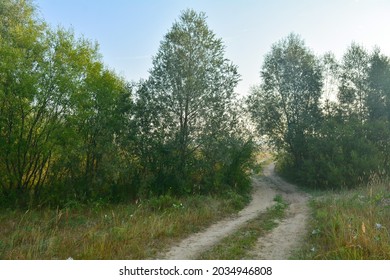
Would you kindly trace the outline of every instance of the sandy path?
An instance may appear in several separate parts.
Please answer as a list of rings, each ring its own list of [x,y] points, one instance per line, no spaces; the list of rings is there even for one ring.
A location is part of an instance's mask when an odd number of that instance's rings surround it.
[[[211,247],[224,237],[232,233],[249,220],[254,218],[269,207],[274,204],[273,198],[279,193],[290,203],[288,217],[276,228],[269,234],[263,238],[259,239],[256,249],[252,254],[254,259],[287,259],[289,252],[299,240],[304,230],[307,217],[306,196],[297,192],[294,186],[287,183],[275,175],[274,170],[274,165],[270,164],[264,171],[264,177],[254,177],[252,180],[254,190],[250,204],[235,216],[223,220],[211,226],[203,231],[192,235],[182,241],[177,245],[171,248],[161,259],[178,259],[183,260],[196,259],[199,254]]]
[[[267,207],[271,206],[274,202],[273,199],[276,194],[276,191],[267,187],[261,183],[259,179],[255,178],[252,181],[254,185],[254,190],[252,200],[248,206],[239,212],[237,216],[227,218],[211,226],[204,231],[192,235],[185,239],[176,246],[172,247],[163,258],[166,259],[196,259],[197,255],[211,247],[224,237],[235,231],[237,229],[247,221],[256,217],[261,212],[265,211]]]
[[[270,164],[264,172],[265,177],[271,186],[272,184],[279,189],[283,197],[290,205],[288,209],[286,218],[278,223],[280,224],[272,231],[266,235],[259,238],[255,247],[251,254],[253,259],[280,260],[288,259],[291,253],[301,242],[304,236],[309,214],[307,204],[308,196],[305,194],[298,191],[295,186],[286,182],[276,175],[274,171],[274,164]]]

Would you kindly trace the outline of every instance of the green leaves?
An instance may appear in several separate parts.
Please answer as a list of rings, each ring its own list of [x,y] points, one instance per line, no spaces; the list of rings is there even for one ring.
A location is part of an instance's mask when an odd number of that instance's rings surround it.
[[[272,46],[271,52],[265,56],[264,63],[261,73],[262,82],[261,86],[253,89],[249,99],[249,107],[253,118],[260,132],[266,134],[277,150],[282,151],[286,151],[292,154],[297,164],[302,160],[303,152],[301,148],[304,143],[306,136],[313,134],[316,125],[319,121],[319,100],[321,96],[322,79],[322,75],[318,60],[306,47],[300,37],[294,34],[290,34],[286,39],[280,41]]]
[[[234,88],[238,82],[240,77],[237,71],[237,67],[224,57],[224,47],[221,40],[207,27],[205,13],[197,13],[192,10],[185,10],[171,29],[164,37],[157,54],[153,60],[153,67],[150,72],[150,77],[139,90],[136,105],[142,112],[136,113],[139,130],[143,132],[140,136],[141,143],[137,146],[143,147],[140,158],[144,161],[140,164],[148,169],[148,174],[159,180],[158,185],[153,190],[158,193],[163,192],[168,189],[175,193],[199,191],[199,185],[207,185],[202,187],[206,193],[212,190],[214,182],[206,176],[214,176],[217,165],[225,164],[221,156],[226,150],[223,145],[234,129],[233,114],[235,99]],[[210,175],[205,170],[210,169]]]
[[[355,114],[363,121],[367,119],[367,112],[365,104],[368,94],[368,88],[367,84],[369,61],[369,57],[366,51],[361,46],[354,44],[352,44],[343,57],[343,61],[341,66],[340,81],[340,86],[338,96],[342,109],[347,117],[348,116]]]
[[[245,170],[251,158],[253,147],[246,130],[242,128],[243,122],[234,89],[240,78],[236,66],[224,57],[224,47],[221,40],[207,27],[205,14],[189,10],[185,11],[164,38],[154,59],[149,79],[132,86],[105,67],[96,45],[83,38],[76,38],[73,32],[61,28],[53,30],[37,17],[31,2],[20,0],[5,0],[0,3],[0,55],[0,198],[12,205],[25,206],[32,204],[64,205],[70,200],[87,202],[96,199],[120,201],[151,195],[169,194],[178,195],[221,191],[226,187],[239,191],[243,185],[249,186]]]
[[[388,100],[390,89],[390,60],[377,49],[371,55],[361,46],[352,43],[339,63],[330,52],[319,60],[305,47],[303,42],[297,35],[291,34],[287,38],[276,43],[265,57],[261,73],[262,83],[259,87],[253,88],[247,102],[250,112],[260,134],[265,135],[279,153],[281,169],[284,174],[304,185],[316,188],[331,188],[355,186],[370,179],[372,173],[382,173],[389,170],[388,142],[389,138]]]
[[[75,39],[73,32],[60,29],[52,31],[36,16],[34,8],[30,2],[5,0],[0,3],[1,24],[0,43],[1,62],[0,67],[0,164],[1,190],[7,198],[15,197],[18,205],[25,205],[32,201],[28,198],[39,199],[41,192],[47,193],[51,186],[67,182],[73,184],[83,176],[89,176],[90,172],[82,172],[81,168],[87,168],[90,156],[94,158],[94,169],[97,165],[106,171],[99,182],[116,178],[114,170],[101,163],[107,154],[111,155],[116,153],[114,146],[114,133],[119,131],[120,115],[116,108],[123,105],[124,99],[120,96],[128,94],[124,82],[113,73],[105,69],[95,46],[85,39]],[[88,187],[97,186],[95,182]],[[111,157],[112,162],[118,163]]]

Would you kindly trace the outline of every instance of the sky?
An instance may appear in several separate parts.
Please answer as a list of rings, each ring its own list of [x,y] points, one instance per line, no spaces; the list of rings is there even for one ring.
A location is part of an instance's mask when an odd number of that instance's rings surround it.
[[[384,54],[390,56],[390,0],[241,0],[34,0],[41,17],[54,28],[58,26],[73,29],[75,33],[98,43],[105,64],[129,81],[136,81],[147,78],[152,65],[152,58],[157,52],[161,41],[184,10],[189,8],[206,13],[208,26],[225,44],[225,57],[237,65],[242,79],[235,90],[241,95],[246,95],[252,86],[260,83],[260,71],[264,57],[270,50],[272,45],[293,32],[300,35],[308,47],[318,56],[330,51],[340,58],[353,41],[360,44],[370,51],[376,46],[380,48]]]

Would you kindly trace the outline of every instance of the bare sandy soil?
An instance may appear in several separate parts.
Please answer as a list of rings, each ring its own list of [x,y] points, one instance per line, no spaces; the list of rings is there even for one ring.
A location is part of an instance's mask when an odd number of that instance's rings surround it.
[[[263,177],[253,177],[252,181],[254,189],[251,203],[235,216],[223,220],[213,225],[201,232],[194,234],[183,240],[178,244],[173,247],[160,258],[165,259],[174,259],[183,260],[196,259],[199,254],[207,250],[223,238],[238,229],[241,225],[257,216],[275,203],[273,200],[276,194],[281,194],[290,205],[288,209],[287,217],[281,221],[275,229],[265,236],[259,239],[254,250],[250,253],[253,259],[288,259],[290,253],[300,242],[305,230],[308,215],[307,202],[308,197],[304,194],[298,192],[294,185],[289,184],[276,175],[274,171],[274,164],[271,164],[265,168]]]
[[[270,164],[263,173],[268,182],[268,186],[277,188],[285,200],[290,204],[287,213],[287,217],[281,221],[277,227],[265,236],[260,237],[251,255],[252,255],[253,259],[274,260],[283,260],[289,258],[292,250],[294,250],[301,243],[305,233],[309,214],[307,205],[308,197],[306,194],[299,192],[295,186],[286,182],[276,175],[274,171],[274,164]]]

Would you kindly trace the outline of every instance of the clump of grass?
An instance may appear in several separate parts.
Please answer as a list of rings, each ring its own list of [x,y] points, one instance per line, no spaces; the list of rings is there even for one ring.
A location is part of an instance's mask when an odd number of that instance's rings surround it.
[[[70,257],[74,259],[148,259],[157,257],[157,253],[176,240],[182,238],[191,233],[197,231],[213,222],[237,211],[233,202],[223,200],[208,196],[198,196],[189,198],[178,199],[167,197],[156,198],[136,204],[128,205],[105,205],[80,206],[54,210],[46,209],[24,211],[16,210],[1,210],[0,215],[0,259],[66,259]]]
[[[216,259],[230,260],[247,259],[251,259],[250,251],[255,245],[259,237],[270,231],[278,225],[277,219],[278,220],[282,219],[285,215],[285,211],[288,205],[283,199],[281,195],[277,195],[273,200],[277,203],[269,208],[266,212],[261,214],[257,217],[249,221],[233,234],[226,237],[213,247],[199,256],[199,259],[203,259],[207,260]]]
[[[311,227],[308,235],[306,245],[301,251],[297,253],[297,258],[304,259],[346,259],[350,260],[365,259],[390,259],[390,186],[388,182],[375,182],[366,187],[342,192],[337,194],[329,194],[321,198],[317,198],[311,202],[311,206],[313,215],[311,223]]]

